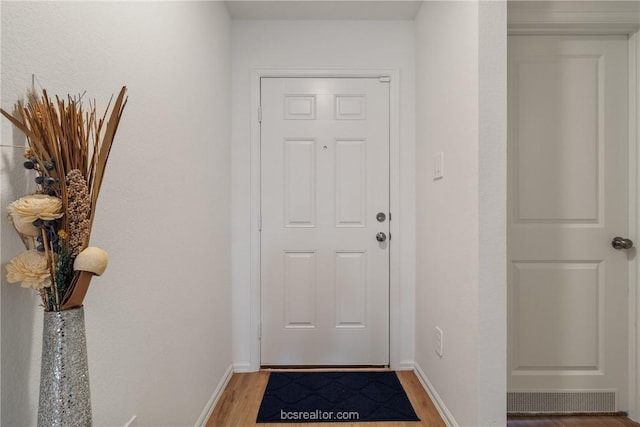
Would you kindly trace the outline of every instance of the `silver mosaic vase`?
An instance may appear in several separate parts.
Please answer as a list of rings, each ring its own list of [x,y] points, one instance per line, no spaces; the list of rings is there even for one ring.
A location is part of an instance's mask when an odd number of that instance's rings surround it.
[[[83,307],[70,310],[57,312],[44,312],[43,343],[42,350],[40,390],[37,427],[84,427],[92,425],[92,419],[85,328]]]

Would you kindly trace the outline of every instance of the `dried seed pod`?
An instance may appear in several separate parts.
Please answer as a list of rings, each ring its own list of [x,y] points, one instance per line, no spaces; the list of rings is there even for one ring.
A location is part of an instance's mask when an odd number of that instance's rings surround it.
[[[95,247],[88,247],[79,253],[74,262],[74,270],[79,271],[85,271],[93,274],[99,276],[104,272],[108,264],[108,253],[102,249]]]
[[[90,220],[91,202],[86,181],[79,169],[73,169],[67,175],[67,197],[68,201],[67,214],[69,237],[69,248],[72,256],[76,256],[83,250],[86,245],[90,229]]]

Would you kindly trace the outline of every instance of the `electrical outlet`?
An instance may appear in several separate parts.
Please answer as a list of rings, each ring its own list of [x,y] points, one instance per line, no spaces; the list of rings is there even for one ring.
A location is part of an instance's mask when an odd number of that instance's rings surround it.
[[[442,358],[443,356],[443,332],[441,328],[437,326],[435,328],[435,351],[438,356]]]

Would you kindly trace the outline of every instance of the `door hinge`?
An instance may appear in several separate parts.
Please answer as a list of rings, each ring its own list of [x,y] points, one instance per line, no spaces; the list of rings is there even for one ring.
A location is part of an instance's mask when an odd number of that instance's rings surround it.
[[[262,107],[260,106],[258,106],[258,112],[257,110],[258,116],[258,122],[261,123],[262,121]]]
[[[262,230],[262,218],[260,214],[258,217],[258,231],[261,232]]]
[[[392,238],[392,235],[393,234],[389,233],[389,242]]]
[[[393,220],[392,219],[392,214],[393,213],[389,212],[389,221]]]
[[[389,76],[380,76],[379,79],[379,81],[383,83],[387,83],[391,81],[391,77]]]
[[[261,339],[262,337],[262,323],[259,323],[258,328],[258,339]]]

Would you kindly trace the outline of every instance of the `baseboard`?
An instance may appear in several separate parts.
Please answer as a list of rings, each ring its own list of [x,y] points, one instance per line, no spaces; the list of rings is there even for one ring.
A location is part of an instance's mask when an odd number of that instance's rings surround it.
[[[414,370],[415,368],[415,362],[412,360],[406,360],[404,361],[400,361],[398,365],[397,366],[397,370],[403,371],[410,370]]]
[[[440,415],[448,427],[459,427],[453,416],[447,408],[435,389],[422,369],[417,362],[414,365],[414,369],[416,373],[418,378],[421,383],[434,404]]]
[[[217,386],[202,413],[196,422],[195,427],[205,427],[205,426],[215,407],[226,386],[231,378],[234,371],[233,365],[230,365],[227,369]]]
[[[234,363],[233,366],[233,371],[239,373],[254,372],[255,370],[251,368],[251,364],[249,363]]]

